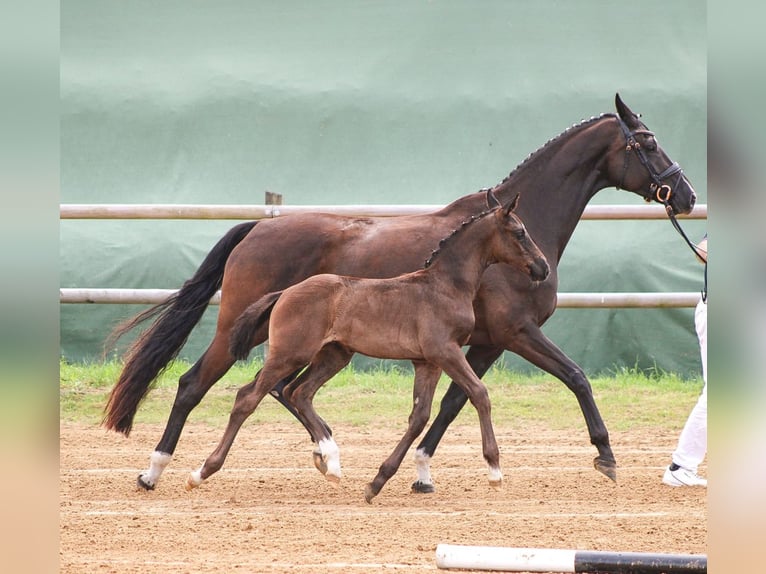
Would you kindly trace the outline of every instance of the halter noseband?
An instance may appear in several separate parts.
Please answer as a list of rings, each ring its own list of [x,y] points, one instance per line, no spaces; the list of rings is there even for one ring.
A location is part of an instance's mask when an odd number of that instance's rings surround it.
[[[674,188],[663,181],[673,175],[679,174],[673,185],[677,185],[683,175],[683,171],[677,162],[674,162],[663,171],[659,173],[653,168],[640,144],[636,139],[636,135],[654,136],[654,132],[644,129],[631,131],[622,119],[617,115],[618,122],[626,139],[625,158],[623,172],[618,189],[623,188],[624,180],[628,167],[629,155],[631,151],[635,151],[637,156],[642,164],[647,170],[653,182],[649,187],[651,194],[643,198],[648,202],[655,200],[669,208],[669,201]]]

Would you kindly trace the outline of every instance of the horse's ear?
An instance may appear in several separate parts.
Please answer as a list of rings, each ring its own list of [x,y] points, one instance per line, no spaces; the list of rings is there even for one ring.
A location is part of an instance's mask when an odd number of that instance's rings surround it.
[[[624,103],[620,97],[619,93],[616,93],[615,100],[615,105],[619,116],[628,127],[632,129],[636,129],[641,126],[638,119],[638,115],[631,111],[629,107]]]
[[[516,209],[520,195],[520,193],[517,193],[517,194],[511,202],[510,202],[505,210],[505,215],[507,216],[508,215]]]
[[[493,208],[501,207],[501,204],[494,194],[491,189],[487,189],[487,204],[490,209],[495,209]]]

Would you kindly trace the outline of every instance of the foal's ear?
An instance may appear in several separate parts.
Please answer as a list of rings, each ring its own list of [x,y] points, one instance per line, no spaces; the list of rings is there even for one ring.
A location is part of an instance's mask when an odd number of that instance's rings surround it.
[[[501,204],[494,194],[490,188],[487,191],[487,198],[486,198],[489,209],[493,209],[501,206]]]
[[[505,210],[505,215],[507,216],[508,215],[516,209],[520,195],[520,193],[517,193],[517,194],[514,198],[508,205]]]
[[[615,105],[619,116],[628,127],[635,130],[641,126],[638,115],[631,111],[625,103],[621,100],[619,93],[616,93],[615,100]]]

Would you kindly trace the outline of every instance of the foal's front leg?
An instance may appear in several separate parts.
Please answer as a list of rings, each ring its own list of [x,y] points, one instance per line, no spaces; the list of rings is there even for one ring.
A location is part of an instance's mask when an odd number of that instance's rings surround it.
[[[499,461],[499,451],[491,419],[491,405],[487,388],[471,368],[458,346],[447,348],[441,359],[441,366],[447,375],[451,377],[456,384],[460,385],[476,409],[479,418],[482,440],[483,454],[489,468],[488,479],[491,486],[500,486],[502,482],[502,474]]]
[[[365,488],[365,499],[369,504],[380,491],[385,484],[397,471],[409,448],[424,429],[429,419],[432,401],[442,370],[439,366],[432,363],[417,361],[412,361],[415,368],[415,378],[413,392],[413,407],[409,419],[408,429],[392,453],[380,467],[376,477]]]

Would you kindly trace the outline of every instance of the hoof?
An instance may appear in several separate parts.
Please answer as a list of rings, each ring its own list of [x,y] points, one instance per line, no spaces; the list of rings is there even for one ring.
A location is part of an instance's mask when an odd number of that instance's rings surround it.
[[[494,489],[501,489],[502,487],[502,480],[489,480],[489,486]]]
[[[142,489],[148,491],[154,490],[155,488],[155,484],[151,484],[145,481],[144,482],[143,476],[141,473],[137,478],[137,486]]]
[[[597,456],[594,460],[594,468],[609,478],[616,483],[616,470],[617,466],[615,461],[608,461],[604,460]]]
[[[425,483],[421,481],[415,481],[411,486],[411,492],[421,494],[429,494],[435,492],[435,486],[431,483]]]
[[[367,484],[365,487],[364,495],[365,501],[369,504],[371,504],[373,499],[377,494],[378,493],[374,492],[371,484]]]
[[[188,476],[185,485],[185,490],[190,491],[197,487],[201,485],[204,480],[201,476],[201,471],[192,471]]]
[[[328,473],[324,474],[324,475],[327,481],[331,483],[336,485],[340,483],[341,477],[333,474],[326,474]]]
[[[327,466],[326,462],[322,456],[321,452],[317,449],[312,452],[313,463],[315,467],[325,476],[327,472]]]

